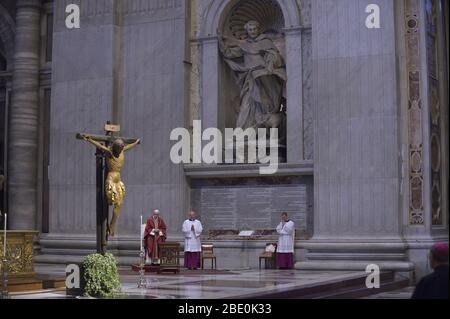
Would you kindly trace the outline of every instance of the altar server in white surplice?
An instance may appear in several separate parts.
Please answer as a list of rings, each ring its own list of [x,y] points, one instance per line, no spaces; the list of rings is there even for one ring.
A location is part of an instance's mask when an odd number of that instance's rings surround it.
[[[292,269],[294,265],[294,243],[295,229],[295,225],[293,221],[289,220],[288,214],[284,212],[281,216],[281,220],[280,224],[276,228],[279,238],[277,248],[276,263],[278,268],[283,269]]]
[[[196,269],[200,268],[201,248],[201,244],[200,237],[203,230],[201,222],[196,218],[196,214],[194,211],[190,211],[188,216],[189,218],[184,221],[182,228],[185,237],[184,254],[184,267],[188,269]]]

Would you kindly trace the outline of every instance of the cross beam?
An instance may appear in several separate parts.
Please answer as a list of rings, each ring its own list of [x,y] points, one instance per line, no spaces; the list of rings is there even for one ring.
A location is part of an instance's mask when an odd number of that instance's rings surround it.
[[[135,138],[127,138],[110,135],[101,135],[87,134],[87,133],[83,135],[87,135],[89,136],[94,140],[99,142],[112,143],[117,139],[121,139],[123,140],[125,144],[130,144],[135,142],[138,140]],[[78,133],[75,137],[80,140],[84,139],[82,137],[83,133]]]

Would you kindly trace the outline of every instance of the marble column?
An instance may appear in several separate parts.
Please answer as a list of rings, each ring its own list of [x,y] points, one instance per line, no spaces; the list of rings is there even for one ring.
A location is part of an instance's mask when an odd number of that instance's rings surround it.
[[[16,28],[15,43],[12,96],[12,102],[10,111],[9,152],[9,210],[11,218],[10,228],[15,230],[34,229],[36,216],[38,134],[39,86],[40,23],[40,12],[41,4],[39,0],[17,0],[16,5]]]

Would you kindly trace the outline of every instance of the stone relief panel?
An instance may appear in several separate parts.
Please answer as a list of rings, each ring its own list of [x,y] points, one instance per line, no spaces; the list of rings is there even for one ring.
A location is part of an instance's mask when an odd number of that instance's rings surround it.
[[[423,126],[422,109],[421,84],[420,63],[420,46],[419,1],[415,0],[405,0],[406,55],[407,59],[408,85],[408,116],[409,172],[409,204],[410,216],[409,220],[410,224],[424,224],[423,177],[423,135],[422,130]]]
[[[200,214],[204,229],[208,231],[212,229],[219,230],[269,229],[275,228],[279,221],[281,212],[287,212],[289,216],[295,223],[299,234],[307,234],[312,235],[313,225],[313,177],[279,177],[278,178],[212,179],[191,181],[191,207]]]
[[[314,158],[314,132],[313,130],[314,112],[312,100],[313,96],[312,87],[312,36],[311,29],[304,29],[302,32],[302,50],[303,90],[303,131],[304,145],[304,159],[311,160]]]
[[[156,21],[164,19],[172,19],[183,18],[185,13],[183,4],[184,0],[147,0],[143,1],[129,0],[122,0],[121,7],[121,11],[124,17],[124,24],[133,24]]]
[[[200,34],[200,27],[199,23],[201,20],[200,12],[203,12],[197,0],[191,0],[189,9],[190,17],[189,15],[190,29],[190,41],[189,46],[190,60],[186,62],[189,64],[189,117],[188,122],[191,127],[193,122],[200,119],[200,64],[201,54],[199,41],[197,40]],[[188,128],[192,131],[192,127]]]
[[[438,27],[437,16],[439,12],[437,7],[440,2],[437,0],[426,0],[425,6],[426,12],[426,34],[428,86],[428,98],[430,117],[430,148],[431,178],[431,213],[433,225],[442,225],[443,221],[442,214],[442,166],[441,135],[442,137],[441,122],[440,83],[439,72],[439,58]]]

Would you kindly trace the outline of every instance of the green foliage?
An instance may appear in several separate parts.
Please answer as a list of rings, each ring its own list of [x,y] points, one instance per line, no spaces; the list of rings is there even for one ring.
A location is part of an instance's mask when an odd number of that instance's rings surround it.
[[[97,254],[92,254],[87,256],[83,263],[83,268],[85,284],[85,292],[88,296],[103,298],[111,298],[120,293],[121,289],[117,267],[117,263],[113,255],[107,252],[105,255]]]

